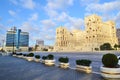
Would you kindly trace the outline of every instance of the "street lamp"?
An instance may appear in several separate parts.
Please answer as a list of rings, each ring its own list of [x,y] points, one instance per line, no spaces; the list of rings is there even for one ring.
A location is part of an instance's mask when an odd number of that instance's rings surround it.
[[[14,49],[14,28],[12,32],[13,34],[13,54],[15,54]]]

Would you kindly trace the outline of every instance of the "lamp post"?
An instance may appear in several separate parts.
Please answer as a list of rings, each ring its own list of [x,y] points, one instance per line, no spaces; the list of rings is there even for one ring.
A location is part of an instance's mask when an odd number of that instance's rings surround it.
[[[13,55],[14,53],[14,29],[13,31]]]

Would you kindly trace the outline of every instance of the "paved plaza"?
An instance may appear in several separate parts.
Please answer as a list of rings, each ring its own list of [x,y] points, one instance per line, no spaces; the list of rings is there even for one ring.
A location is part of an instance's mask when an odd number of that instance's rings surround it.
[[[97,53],[59,53],[61,52],[57,53],[51,53],[53,52],[46,53],[40,52],[42,53],[36,53],[34,54],[38,54],[42,56],[45,55],[49,54],[53,54],[55,57],[56,61],[56,65],[58,65],[58,61],[57,59],[61,56],[66,56],[70,58],[70,69],[62,69],[56,66],[52,66],[50,67],[43,65],[45,64],[34,62],[35,61],[29,62],[23,59],[10,56],[0,56],[0,80],[105,80],[101,77],[99,68],[101,65],[101,58],[104,53],[103,54]],[[92,60],[92,62],[93,72],[89,74],[82,72],[74,70],[75,66],[75,60],[77,59],[88,59]],[[119,55],[119,53],[116,53],[116,55]]]

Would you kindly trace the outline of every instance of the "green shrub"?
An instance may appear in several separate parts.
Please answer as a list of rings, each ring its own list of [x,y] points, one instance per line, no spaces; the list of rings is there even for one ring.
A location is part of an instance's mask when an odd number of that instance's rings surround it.
[[[67,63],[69,62],[69,58],[65,57],[64,59],[64,57],[60,57],[58,61],[60,62]]]
[[[31,57],[35,56],[34,55],[34,53],[30,53],[26,56]]]
[[[91,61],[86,59],[82,59],[80,60],[76,60],[76,64],[78,65],[89,66],[90,66],[91,62]]]
[[[23,54],[23,56],[27,56],[27,54]]]
[[[19,55],[22,55],[22,53],[19,53]]]
[[[40,59],[40,55],[35,55],[36,60],[37,59]]]
[[[16,55],[16,52],[11,53],[15,55]]]
[[[104,55],[103,54],[102,61],[103,65],[106,67],[116,67],[118,62],[117,56],[114,54],[109,53]]]
[[[43,60],[47,59],[47,56],[42,56],[42,58]]]
[[[110,43],[104,43],[104,44],[100,46],[100,50],[112,50],[112,47]]]
[[[54,55],[50,54],[47,56],[47,59],[52,60],[54,59]]]
[[[22,55],[22,53],[18,53],[15,55]]]

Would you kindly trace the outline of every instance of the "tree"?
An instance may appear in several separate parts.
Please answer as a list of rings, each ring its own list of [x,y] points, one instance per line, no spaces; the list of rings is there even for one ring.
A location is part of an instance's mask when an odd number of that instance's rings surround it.
[[[104,43],[104,44],[100,46],[100,50],[112,50],[111,44],[109,43]]]
[[[43,47],[42,51],[48,51],[48,49],[44,48]]]
[[[114,46],[114,47],[117,51],[118,46],[116,43]]]
[[[120,48],[120,45],[118,45],[118,48]]]
[[[3,52],[4,52],[6,51],[2,48],[0,51]]]
[[[99,51],[99,48],[95,48],[96,51]]]
[[[40,45],[35,45],[35,52],[39,46]]]
[[[33,51],[33,47],[29,47],[29,51]]]

